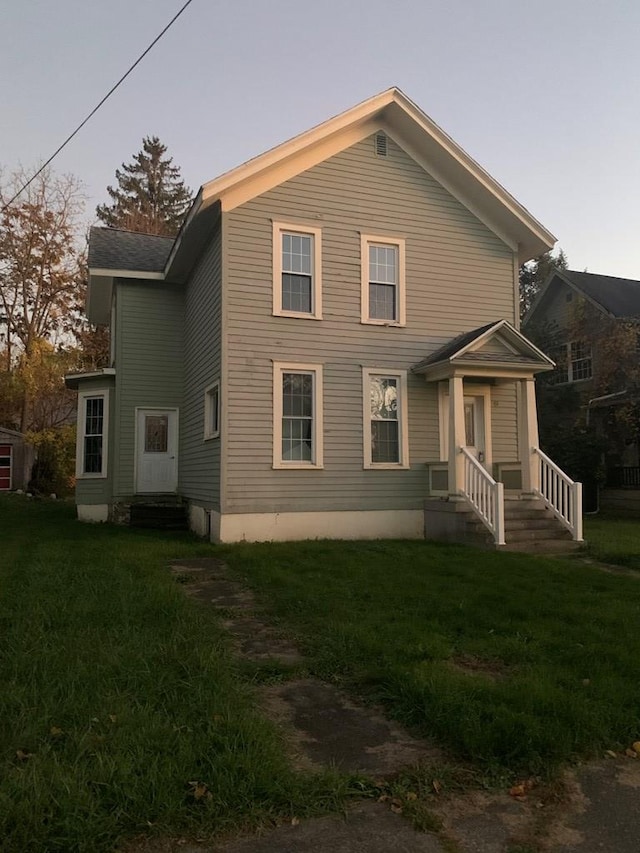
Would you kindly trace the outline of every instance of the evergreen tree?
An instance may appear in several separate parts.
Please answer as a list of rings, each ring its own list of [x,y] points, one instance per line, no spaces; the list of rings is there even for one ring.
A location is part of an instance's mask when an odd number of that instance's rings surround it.
[[[537,294],[551,273],[556,269],[565,270],[568,264],[566,256],[561,248],[555,256],[549,251],[527,262],[520,267],[519,274],[520,304],[520,318],[524,317],[531,306]]]
[[[142,150],[137,153],[130,164],[122,164],[122,169],[116,169],[117,187],[108,186],[106,190],[114,203],[99,205],[96,210],[97,218],[107,226],[134,231],[175,237],[191,203],[192,193],[180,177],[180,169],[172,164],[172,158],[164,156],[167,149],[156,136],[144,137]]]

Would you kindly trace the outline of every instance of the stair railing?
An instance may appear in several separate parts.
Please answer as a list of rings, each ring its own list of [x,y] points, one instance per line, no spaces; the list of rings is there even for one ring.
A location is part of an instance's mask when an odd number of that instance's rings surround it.
[[[504,500],[504,485],[500,482],[496,482],[486,470],[466,448],[460,447],[464,462],[463,493],[475,513],[492,534],[497,545],[505,545]]]
[[[534,490],[556,517],[571,533],[573,540],[583,542],[582,511],[582,484],[574,481],[539,448],[532,448],[532,452],[539,458],[539,488]]]

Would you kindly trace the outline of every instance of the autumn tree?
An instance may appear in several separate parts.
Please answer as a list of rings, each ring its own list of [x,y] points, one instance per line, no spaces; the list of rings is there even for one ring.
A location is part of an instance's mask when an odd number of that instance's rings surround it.
[[[99,205],[96,210],[97,218],[107,226],[145,233],[169,236],[176,235],[191,204],[192,194],[181,179],[179,167],[173,165],[173,158],[165,156],[167,149],[156,136],[144,137],[142,150],[135,154],[132,162],[116,170],[117,187],[106,187],[112,203]]]
[[[80,183],[72,176],[58,176],[46,169],[27,188],[19,198],[7,206],[6,200],[12,197],[16,188],[24,183],[25,175],[21,172],[0,185],[0,204],[3,208],[0,214],[0,312],[4,345],[3,370],[12,377],[4,383],[20,398],[19,412],[15,416],[16,425],[23,431],[30,427],[33,404],[41,391],[31,382],[20,382],[20,371],[32,369],[32,359],[37,358],[45,341],[55,355],[56,348],[67,345],[79,321],[77,309],[83,288],[82,269],[82,247],[79,238],[83,202]],[[60,379],[59,390],[65,390]]]
[[[556,255],[548,251],[520,266],[519,275],[520,309],[520,317],[524,318],[541,288],[554,270],[562,270],[567,268],[568,264],[566,256],[563,250],[559,249]]]

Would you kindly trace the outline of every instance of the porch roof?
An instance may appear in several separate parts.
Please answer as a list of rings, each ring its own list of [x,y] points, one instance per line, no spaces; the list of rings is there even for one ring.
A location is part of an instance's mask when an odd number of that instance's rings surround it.
[[[414,366],[412,372],[422,375],[430,382],[458,374],[521,378],[539,372],[553,369],[556,364],[506,320],[498,320],[459,335],[448,342]]]

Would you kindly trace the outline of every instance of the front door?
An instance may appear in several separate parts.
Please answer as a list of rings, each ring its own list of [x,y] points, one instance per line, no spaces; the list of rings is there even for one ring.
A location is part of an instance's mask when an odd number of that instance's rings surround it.
[[[467,450],[474,455],[479,462],[484,463],[486,454],[485,441],[484,396],[464,396],[464,410],[465,442]]]
[[[175,492],[177,485],[177,411],[173,409],[137,409],[136,438],[137,459],[136,466],[136,493],[168,493]]]

